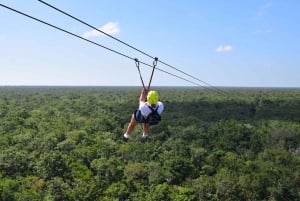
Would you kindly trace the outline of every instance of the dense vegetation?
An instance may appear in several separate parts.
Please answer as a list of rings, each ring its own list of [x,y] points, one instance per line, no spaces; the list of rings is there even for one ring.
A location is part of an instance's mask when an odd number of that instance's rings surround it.
[[[109,88],[96,88],[3,87],[0,90],[0,200],[11,201],[58,200],[106,201],[119,200],[153,201],[240,200],[300,200],[300,89],[226,89],[228,96],[198,88],[157,88],[166,107],[161,124],[151,128],[151,136],[145,141],[138,140],[142,132],[139,125],[133,134],[133,139],[126,141],[122,138],[131,114],[137,105],[140,88],[113,87]]]

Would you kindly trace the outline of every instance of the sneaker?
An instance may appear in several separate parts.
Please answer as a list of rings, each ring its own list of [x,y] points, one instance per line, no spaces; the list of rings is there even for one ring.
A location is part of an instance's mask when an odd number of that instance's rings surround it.
[[[124,135],[124,138],[129,139],[130,138],[130,134],[129,136],[126,132]]]
[[[143,133],[142,138],[145,139],[148,137],[148,134]]]

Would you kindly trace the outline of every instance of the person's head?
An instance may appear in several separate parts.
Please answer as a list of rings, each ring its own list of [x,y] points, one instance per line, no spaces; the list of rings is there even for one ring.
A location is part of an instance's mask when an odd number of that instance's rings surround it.
[[[158,100],[159,97],[157,92],[155,91],[149,91],[147,95],[147,102],[151,105],[153,105],[157,104]]]

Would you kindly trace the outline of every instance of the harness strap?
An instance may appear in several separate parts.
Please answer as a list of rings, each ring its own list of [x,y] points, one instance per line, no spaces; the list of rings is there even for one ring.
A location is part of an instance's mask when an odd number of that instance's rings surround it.
[[[157,106],[154,110],[151,106],[147,105],[148,107],[148,109],[149,107],[152,112],[157,112],[157,111],[159,107],[159,105],[157,105]]]
[[[148,115],[146,119],[146,123],[150,123],[148,124],[153,125],[159,124],[157,123],[161,121],[161,118],[160,113],[159,115],[157,111],[159,107],[159,104],[156,108],[156,109],[154,109],[150,106],[148,104],[148,106],[152,112]],[[151,115],[152,113],[152,117]]]
[[[153,67],[150,79],[148,86],[148,90],[150,90],[150,87],[152,80],[155,68],[157,65],[158,58],[156,56],[153,62]]]
[[[156,57],[155,57],[153,62],[153,66],[151,76],[149,81],[148,88],[146,89],[150,90],[150,88],[154,72],[155,69],[157,65],[158,58]],[[145,87],[145,86],[141,73],[139,65],[140,63],[137,58],[133,59],[135,60],[135,63],[138,70],[139,74],[143,87],[144,89]]]
[[[137,58],[133,59],[135,60],[135,63],[139,73],[140,77],[143,87],[144,89],[145,87],[142,76],[140,70],[139,66],[139,62]]]

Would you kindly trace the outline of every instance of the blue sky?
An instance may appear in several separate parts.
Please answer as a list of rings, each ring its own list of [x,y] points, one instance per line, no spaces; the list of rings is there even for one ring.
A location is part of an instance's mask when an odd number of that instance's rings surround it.
[[[300,12],[300,0],[213,0],[209,1],[201,0],[182,1],[178,0],[159,0],[147,1],[129,0],[125,1],[103,0],[87,0],[83,1],[59,0],[44,0],[47,2],[133,46],[169,64],[214,86],[282,87],[300,87]],[[128,86],[141,84],[135,63],[131,60],[22,16],[0,6],[0,85],[100,85]],[[151,58],[139,53],[108,37],[96,33],[90,28],[54,10],[35,0],[0,0],[0,3],[41,19],[110,48],[149,64],[153,62]],[[158,71],[154,75],[152,84],[158,86],[193,86],[193,84]],[[157,67],[164,70],[195,82],[197,81],[178,72],[158,62]],[[149,79],[151,68],[141,65],[141,70],[146,83]]]

